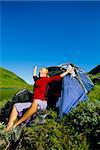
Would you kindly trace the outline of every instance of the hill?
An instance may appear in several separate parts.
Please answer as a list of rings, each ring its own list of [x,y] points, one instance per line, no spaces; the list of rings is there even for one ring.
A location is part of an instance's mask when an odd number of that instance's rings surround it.
[[[100,73],[100,65],[98,65],[90,71],[89,74],[95,75],[99,73]]]
[[[21,78],[14,73],[4,68],[0,67],[0,88],[20,88],[18,89],[23,88],[31,87],[32,86],[27,83]]]
[[[0,67],[0,106],[5,105],[6,102],[10,99],[12,99],[13,95],[20,91],[20,90],[25,89],[25,88],[30,90],[31,92],[33,88],[32,89],[32,85],[30,85],[27,83],[21,78],[14,73],[4,68]]]
[[[100,65],[98,65],[94,68],[88,73],[94,84],[100,84]]]

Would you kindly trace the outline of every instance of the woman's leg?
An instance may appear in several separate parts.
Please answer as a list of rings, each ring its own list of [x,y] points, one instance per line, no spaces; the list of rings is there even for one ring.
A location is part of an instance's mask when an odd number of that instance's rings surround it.
[[[6,130],[9,130],[11,127],[12,129],[12,127],[14,124],[17,118],[18,114],[24,110],[25,109],[29,108],[30,107],[32,103],[31,102],[27,102],[25,103],[17,103],[13,105],[13,108],[8,122]]]
[[[10,129],[13,125],[16,119],[17,119],[18,113],[16,108],[13,104],[13,108],[9,119],[7,126],[7,129]]]
[[[34,100],[31,105],[31,106],[26,112],[14,125],[14,127],[15,127],[25,121],[35,113],[37,112],[38,105],[37,104],[37,100]]]

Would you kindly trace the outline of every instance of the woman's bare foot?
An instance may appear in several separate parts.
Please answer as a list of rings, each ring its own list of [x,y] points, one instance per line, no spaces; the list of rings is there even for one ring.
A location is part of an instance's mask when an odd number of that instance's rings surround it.
[[[12,128],[14,124],[15,123],[10,123],[12,122],[8,123],[6,128],[3,130],[6,132],[10,131]]]

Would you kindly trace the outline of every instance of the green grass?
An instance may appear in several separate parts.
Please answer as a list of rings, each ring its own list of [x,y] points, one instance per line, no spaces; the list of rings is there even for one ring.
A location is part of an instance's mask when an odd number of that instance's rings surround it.
[[[94,78],[100,77],[100,73],[95,74],[97,75],[88,74],[90,77],[92,81]]]
[[[88,95],[89,99],[92,101],[94,101],[99,100],[100,102],[100,85],[95,85],[94,87]]]
[[[0,68],[0,88],[19,88],[17,89],[24,88],[28,88],[29,89],[30,87],[30,90],[32,86],[30,85],[18,76],[14,73],[8,70],[1,67]]]
[[[0,107],[3,107],[7,101],[11,100],[14,95],[15,94],[20,90],[18,89],[0,89]]]
[[[3,107],[7,102],[8,101],[10,100],[11,101],[13,96],[18,92],[22,90],[24,88],[1,88],[0,91],[0,107]],[[32,91],[33,87],[29,88],[31,87],[27,88],[28,90]]]
[[[26,88],[27,89],[31,91],[33,90],[33,86],[31,85],[30,85],[14,73],[4,68],[0,67],[0,107],[5,105],[5,103],[9,100],[11,100],[14,95],[15,94],[19,91]]]

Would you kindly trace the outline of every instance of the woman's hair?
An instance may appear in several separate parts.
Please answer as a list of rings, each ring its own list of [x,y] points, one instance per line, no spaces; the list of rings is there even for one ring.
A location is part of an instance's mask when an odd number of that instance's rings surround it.
[[[44,67],[40,68],[43,69],[44,69],[46,73],[47,75],[48,73],[48,69]]]

